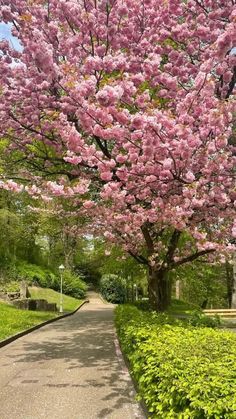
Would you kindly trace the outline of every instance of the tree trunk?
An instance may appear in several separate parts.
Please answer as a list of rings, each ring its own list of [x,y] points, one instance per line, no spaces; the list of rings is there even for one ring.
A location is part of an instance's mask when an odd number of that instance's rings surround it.
[[[154,310],[162,312],[166,310],[170,304],[171,300],[171,282],[168,278],[168,272],[160,271],[154,269],[150,267],[149,269],[148,288],[149,299],[151,306]]]
[[[232,265],[227,261],[226,262],[225,266],[226,270],[227,290],[227,294],[228,304],[229,308],[232,308],[232,304],[233,294],[235,293],[234,290],[236,286],[234,286],[233,269]]]
[[[231,307],[232,309],[236,309],[236,260],[234,260],[233,267],[233,279],[232,296],[232,302]]]

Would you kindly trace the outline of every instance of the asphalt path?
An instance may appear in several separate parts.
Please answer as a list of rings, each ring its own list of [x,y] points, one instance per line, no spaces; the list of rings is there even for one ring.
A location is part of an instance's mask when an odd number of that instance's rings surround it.
[[[90,302],[86,304],[75,314],[48,325],[23,337],[0,349],[0,419],[103,419],[142,419],[146,417],[135,400],[135,391],[130,377],[119,350],[113,323],[113,313],[114,309],[112,305],[103,303],[95,293],[89,293]]]

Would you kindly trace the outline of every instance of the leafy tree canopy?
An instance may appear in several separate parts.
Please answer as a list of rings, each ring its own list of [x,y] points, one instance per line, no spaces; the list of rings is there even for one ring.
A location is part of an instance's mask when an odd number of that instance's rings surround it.
[[[21,51],[15,51],[7,41],[1,41],[1,95],[0,116],[1,136],[7,153],[15,158],[5,159],[5,176],[0,183],[2,188],[18,191],[24,187],[30,194],[47,202],[57,195],[73,201],[75,209],[91,219],[90,229],[121,245],[139,262],[149,269],[149,296],[154,307],[163,310],[170,300],[169,271],[202,256],[227,253],[234,248],[230,243],[231,235],[236,236],[235,211],[235,164],[233,130],[235,121],[236,41],[235,19],[236,15],[235,4],[230,0],[171,0],[167,1],[145,0],[95,0],[73,1],[55,0],[45,1],[1,0],[1,19],[13,25],[13,33],[23,46]],[[184,235],[183,245],[178,245]]]

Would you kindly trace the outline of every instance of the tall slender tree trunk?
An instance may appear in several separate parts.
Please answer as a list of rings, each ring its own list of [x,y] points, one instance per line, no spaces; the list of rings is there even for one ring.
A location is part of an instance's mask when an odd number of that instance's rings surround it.
[[[149,267],[148,284],[148,289],[149,299],[151,306],[154,310],[162,312],[166,310],[170,304],[171,300],[171,282],[168,277],[168,273],[164,271],[158,270],[153,269],[155,268]]]
[[[229,308],[233,308],[232,306],[233,294],[235,294],[236,282],[236,278],[234,281],[233,272],[233,268],[231,264],[227,261],[226,260],[225,267],[226,271],[227,289],[227,294],[228,304]]]
[[[236,309],[236,257],[235,257],[233,265],[233,278],[232,295],[232,301],[231,308]]]

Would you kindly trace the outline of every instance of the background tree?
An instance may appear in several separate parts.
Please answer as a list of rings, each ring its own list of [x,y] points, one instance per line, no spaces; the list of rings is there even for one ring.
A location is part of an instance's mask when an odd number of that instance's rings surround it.
[[[183,265],[173,273],[175,279],[180,279],[180,298],[185,301],[194,304],[203,308],[225,308],[229,307],[227,281],[226,273],[224,264],[215,264],[203,263],[196,261],[191,264]]]
[[[230,141],[234,121],[235,107],[236,55],[235,5],[231,0],[202,2],[198,0],[157,2],[153,0],[66,1],[62,0],[40,1],[30,5],[22,0],[1,0],[1,14],[3,21],[13,24],[13,32],[20,40],[22,51],[14,51],[6,41],[1,42],[1,107],[0,120],[2,137],[15,163],[5,168],[10,180],[3,179],[1,187],[19,191],[20,186],[11,179],[16,178],[28,184],[26,191],[47,201],[52,196],[60,196],[72,201],[80,214],[91,218],[89,230],[123,246],[125,250],[149,270],[148,284],[149,296],[153,308],[164,310],[170,302],[171,290],[171,270],[202,257],[232,251],[234,247],[229,244],[230,234],[236,235],[236,226],[233,221],[235,214],[235,199],[234,146]]]
[[[0,257],[0,266],[3,268],[9,266],[15,267],[17,260],[22,259],[26,260],[30,263],[42,263],[42,257],[39,245],[37,244],[38,222],[38,217],[29,208],[30,199],[26,194],[16,195],[4,190],[0,190],[0,226],[1,234]]]

